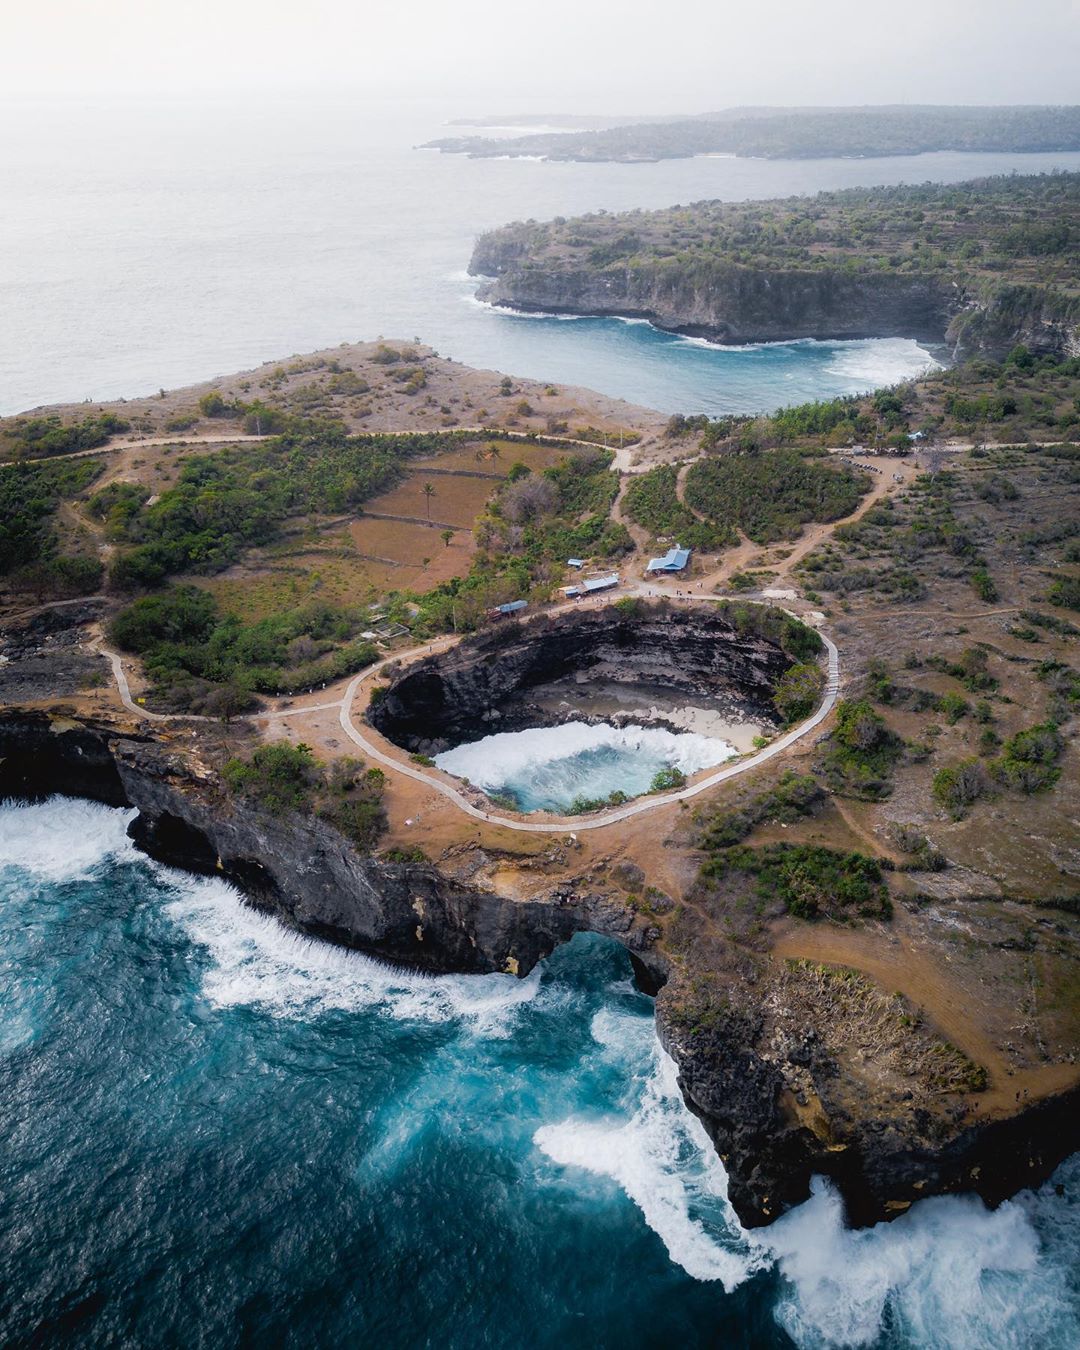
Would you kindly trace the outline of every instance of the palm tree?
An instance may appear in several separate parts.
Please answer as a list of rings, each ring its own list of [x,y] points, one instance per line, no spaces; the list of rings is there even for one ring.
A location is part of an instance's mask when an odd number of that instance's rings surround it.
[[[430,504],[432,496],[435,495],[436,490],[431,482],[425,482],[422,489],[425,498],[426,512],[428,521],[430,522],[431,516],[431,508]]]

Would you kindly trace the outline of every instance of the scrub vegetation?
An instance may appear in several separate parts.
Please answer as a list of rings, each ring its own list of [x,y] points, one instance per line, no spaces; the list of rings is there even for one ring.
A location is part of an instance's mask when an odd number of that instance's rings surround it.
[[[385,783],[384,773],[378,768],[366,768],[362,761],[347,757],[334,760],[327,766],[317,760],[308,746],[281,741],[261,745],[247,758],[232,758],[223,765],[222,776],[231,794],[249,800],[274,815],[311,813],[329,821],[361,849],[371,852],[387,825],[382,799]]]
[[[772,451],[759,454],[734,454],[703,460],[691,466],[686,480],[686,500],[693,509],[728,531],[740,530],[756,543],[764,544],[797,536],[808,521],[832,521],[852,513],[869,487],[869,476],[846,467],[835,468],[790,452]]]
[[[717,551],[737,542],[737,534],[730,527],[702,520],[678,499],[677,491],[678,465],[663,465],[633,479],[625,494],[624,503],[627,514],[656,538],[676,539],[682,546],[705,551]]]
[[[153,703],[171,710],[232,715],[252,706],[255,693],[276,694],[300,692],[362,669],[376,660],[379,652],[370,641],[356,637],[369,621],[364,613],[323,605],[310,605],[247,624],[234,615],[223,615],[209,592],[188,584],[136,599],[116,615],[110,626],[110,637],[121,649],[139,655],[152,685]]]
[[[97,558],[66,553],[55,526],[59,507],[85,490],[103,471],[102,463],[92,457],[73,461],[47,464],[19,463],[0,469],[0,575],[16,588],[60,597],[90,593],[100,584],[103,570]]]

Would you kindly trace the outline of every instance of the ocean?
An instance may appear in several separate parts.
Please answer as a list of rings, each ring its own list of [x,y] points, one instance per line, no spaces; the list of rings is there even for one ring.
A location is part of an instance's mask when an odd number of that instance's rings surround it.
[[[759,411],[820,396],[855,392],[919,373],[934,355],[906,341],[779,344],[727,350],[615,320],[516,318],[478,305],[466,270],[476,234],[514,219],[664,206],[708,198],[740,199],[900,181],[955,180],[988,173],[1080,167],[1080,154],[1028,155],[939,154],[907,158],[786,162],[708,158],[644,165],[575,165],[513,160],[475,161],[412,148],[442,131],[452,108],[293,99],[285,102],[0,103],[0,173],[5,189],[0,231],[0,414],[53,402],[143,395],[349,340],[419,337],[453,359],[522,376],[589,387],[669,412]]]
[[[305,941],[250,910],[226,884],[165,870],[135,853],[125,834],[129,814],[76,801],[0,806],[0,1345],[500,1347],[1065,1347],[1080,1344],[1080,1160],[1065,1164],[1052,1185],[989,1212],[975,1198],[928,1199],[889,1226],[852,1234],[827,1186],[766,1232],[744,1233],[726,1202],[723,1167],[684,1104],[620,948],[579,937],[525,979],[410,976],[358,955]],[[728,351],[618,321],[510,317],[476,303],[465,270],[475,233],[511,219],[1048,167],[1080,167],[1080,156],[929,156],[906,160],[781,163],[714,159],[639,166],[470,161],[411,148],[440,130],[442,111],[294,101],[288,104],[0,105],[0,306],[0,412],[57,401],[139,395],[350,339],[417,336],[462,362],[604,391],[672,412],[752,410],[886,383],[918,371],[932,355],[909,343],[794,343]]]
[[[247,908],[229,885],[168,870],[138,855],[125,834],[131,812],[59,799],[0,807],[0,1337],[4,1346],[202,1346],[559,1347],[1000,1347],[1072,1348],[1080,1341],[1080,1158],[1064,1165],[1051,1185],[990,1212],[972,1197],[924,1200],[894,1223],[854,1234],[843,1227],[838,1200],[826,1187],[767,1231],[743,1232],[726,1201],[724,1172],[700,1125],[685,1107],[653,1029],[651,1001],[634,989],[626,956],[614,943],[580,936],[522,981],[506,976],[432,978],[389,969],[363,956],[307,941]]]

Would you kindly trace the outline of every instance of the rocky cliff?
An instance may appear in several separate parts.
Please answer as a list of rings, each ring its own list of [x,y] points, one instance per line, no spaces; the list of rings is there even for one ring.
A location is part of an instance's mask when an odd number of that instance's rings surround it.
[[[726,343],[791,340],[897,337],[950,345],[959,357],[983,353],[999,360],[1020,342],[1039,355],[1070,356],[1080,352],[1080,302],[1068,279],[1076,188],[1071,177],[1060,201],[1040,198],[1039,179],[1023,180],[1010,200],[1008,179],[938,189],[890,190],[822,194],[813,198],[747,204],[699,203],[686,208],[510,224],[478,238],[469,271],[484,280],[478,298],[519,311],[644,318],[663,329]],[[1032,225],[1010,236],[1002,230],[1024,202],[1030,192]],[[1034,262],[1045,248],[1058,248],[1053,268]],[[912,230],[924,231],[906,252]]]
[[[500,730],[547,724],[552,719],[528,703],[529,689],[588,670],[591,680],[649,686],[677,695],[710,697],[725,693],[751,718],[767,722],[775,720],[772,695],[777,681],[792,662],[776,640],[749,630],[741,632],[721,609],[650,608],[639,614],[609,607],[561,616],[556,622],[543,617],[524,624],[507,622],[476,639],[459,644],[448,653],[416,662],[391,681],[369,707],[368,721],[387,738],[408,749],[429,753]]]
[[[155,859],[190,871],[218,875],[238,885],[250,902],[302,932],[420,969],[474,973],[509,971],[522,975],[577,931],[594,931],[617,938],[660,981],[665,963],[651,953],[650,925],[624,906],[590,893],[566,893],[548,902],[516,902],[459,882],[428,863],[385,862],[361,853],[330,824],[315,818],[272,815],[226,796],[215,775],[140,733],[39,713],[9,713],[0,716],[0,796],[34,796],[58,792],[139,810],[129,832],[139,847]]]
[[[697,933],[675,958],[664,949],[653,919],[580,878],[535,901],[515,901],[461,881],[432,864],[386,862],[362,854],[331,826],[316,819],[270,815],[227,797],[213,772],[137,730],[35,710],[0,714],[0,795],[23,796],[60,792],[138,809],[129,831],[141,849],[165,863],[231,880],[258,907],[305,933],[432,972],[512,972],[522,976],[559,944],[582,930],[604,934],[625,945],[643,989],[656,994],[659,1036],[678,1064],[684,1099],[704,1123],[729,1173],[730,1197],[744,1225],[765,1225],[807,1196],[812,1175],[825,1173],[840,1185],[852,1222],[866,1224],[893,1217],[915,1199],[943,1191],[975,1190],[992,1202],[1044,1179],[1075,1146],[1079,1092],[1065,1093],[998,1118],[981,1120],[908,1092],[911,1101],[888,1110],[863,1090],[839,1053],[830,1015],[799,1000],[783,968],[722,943],[719,955]],[[723,990],[720,1003],[694,1008],[704,981]]]
[[[497,234],[480,240],[469,267],[472,274],[492,278],[479,288],[479,299],[522,311],[645,318],[662,329],[725,343],[745,343],[803,338],[850,339],[888,336],[943,343],[952,318],[964,308],[967,296],[943,276],[901,274],[870,277],[837,269],[806,271],[779,268],[768,270],[721,264],[691,268],[662,263],[630,267],[583,268],[534,263],[520,256],[513,240],[502,243]]]

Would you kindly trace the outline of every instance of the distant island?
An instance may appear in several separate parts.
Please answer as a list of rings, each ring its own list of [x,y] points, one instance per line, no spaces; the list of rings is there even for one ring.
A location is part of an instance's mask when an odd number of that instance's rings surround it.
[[[1075,355],[1080,324],[1080,173],[1001,177],[958,184],[855,189],[800,198],[744,203],[703,202],[667,209],[510,224],[478,239],[469,269],[491,280],[478,291],[481,299],[525,311],[647,318],[661,328],[725,342],[893,337],[949,343],[957,354],[987,353],[1001,359],[1019,342],[1036,352]]]
[[[421,146],[477,158],[500,156],[536,156],[559,161],[596,162],[648,162],[713,154],[776,159],[897,156],[943,151],[978,152],[1058,152],[1080,150],[1080,106],[967,107],[896,105],[847,108],[737,108],[695,117],[658,118],[592,126],[580,125],[567,130],[499,139],[480,135],[439,138]],[[519,125],[573,126],[574,118],[517,118],[467,123],[476,126]]]

